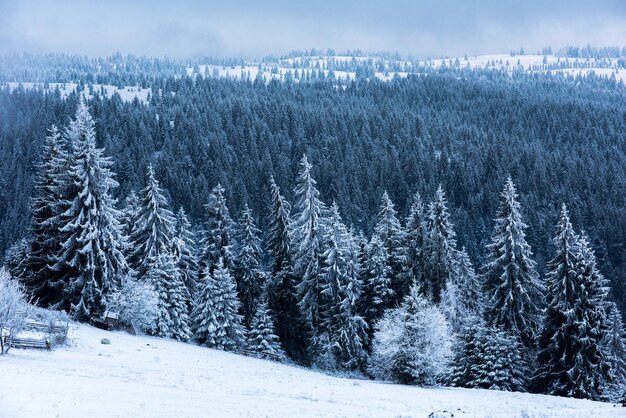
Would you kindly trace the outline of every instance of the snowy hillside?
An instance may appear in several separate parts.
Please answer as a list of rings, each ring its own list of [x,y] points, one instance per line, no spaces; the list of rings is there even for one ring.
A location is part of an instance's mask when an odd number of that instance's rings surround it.
[[[3,377],[0,381],[0,416],[4,418],[39,417],[190,417],[269,416],[273,417],[314,416],[400,416],[425,417],[434,412],[450,411],[456,417],[613,417],[626,416],[626,408],[603,403],[538,395],[479,390],[415,387],[330,377],[316,372],[163,339],[133,336],[120,332],[111,333],[83,325],[71,325],[68,346],[51,351],[14,350],[0,359]],[[111,345],[101,345],[100,338],[110,338]]]

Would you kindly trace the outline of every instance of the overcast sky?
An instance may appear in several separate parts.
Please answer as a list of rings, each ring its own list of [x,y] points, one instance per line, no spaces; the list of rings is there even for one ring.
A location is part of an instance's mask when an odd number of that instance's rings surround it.
[[[348,0],[269,0],[265,1],[243,0],[219,1],[181,0],[173,1],[149,0],[0,0],[0,52],[61,52],[94,55],[108,55],[116,51],[143,55],[180,57],[191,56],[226,56],[261,57],[268,54],[281,55],[295,49],[326,48],[397,52],[414,55],[420,58],[508,52],[521,47],[534,52],[545,46],[557,47],[567,45],[626,46],[626,0],[430,0]]]

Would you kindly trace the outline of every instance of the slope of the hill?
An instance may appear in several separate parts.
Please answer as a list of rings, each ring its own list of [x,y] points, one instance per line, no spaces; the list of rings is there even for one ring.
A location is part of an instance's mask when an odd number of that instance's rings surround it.
[[[396,416],[425,417],[434,412],[456,417],[601,417],[626,416],[626,408],[603,403],[546,396],[492,391],[443,388],[424,388],[331,377],[317,372],[162,339],[132,336],[122,332],[108,332],[82,325],[71,325],[68,346],[51,351],[14,350],[0,359],[0,416],[4,418],[21,417],[196,417],[265,416],[275,417],[314,416]],[[110,338],[111,345],[101,345],[101,338]]]

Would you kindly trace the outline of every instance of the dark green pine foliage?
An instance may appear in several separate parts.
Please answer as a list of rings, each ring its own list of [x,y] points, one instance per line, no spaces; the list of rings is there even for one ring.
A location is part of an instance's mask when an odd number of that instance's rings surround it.
[[[213,188],[209,197],[209,201],[205,206],[207,215],[204,230],[204,235],[201,241],[201,253],[199,261],[200,273],[199,281],[205,280],[204,273],[208,265],[211,272],[216,268],[219,260],[222,259],[224,266],[232,273],[235,267],[235,257],[233,251],[234,244],[233,235],[235,231],[235,225],[230,215],[224,194],[224,188],[219,184]]]
[[[425,294],[428,299],[437,304],[441,302],[441,297],[446,285],[450,278],[454,276],[456,247],[455,233],[451,222],[444,191],[440,185],[437,190],[434,201],[429,206],[427,218],[427,230],[428,236],[425,248],[426,269],[425,282]]]
[[[145,271],[144,280],[153,286],[158,296],[157,319],[154,334],[160,337],[167,337],[186,342],[192,335],[187,302],[190,296],[181,276],[173,254],[170,250],[151,254],[145,264]]]
[[[129,263],[136,272],[139,280],[143,280],[147,274],[148,264],[161,255],[170,254],[173,250],[174,226],[174,216],[170,209],[167,201],[155,177],[155,172],[150,164],[147,173],[147,185],[139,194],[139,206],[135,224],[135,228],[130,238],[130,248]]]
[[[602,304],[603,292],[599,275],[595,268],[595,260],[585,240],[580,238],[573,230],[566,207],[564,204],[557,225],[554,240],[557,252],[555,257],[549,262],[547,275],[548,295],[543,327],[539,341],[539,351],[537,361],[537,370],[533,378],[534,389],[552,395],[592,399],[597,400],[602,398],[610,370],[601,348],[601,342],[606,333],[600,311],[607,306]]]
[[[402,289],[403,294],[407,294],[408,290],[413,283],[417,284],[422,292],[425,294],[425,245],[427,237],[426,234],[426,223],[424,207],[422,200],[418,192],[414,196],[406,222],[405,231],[405,241],[404,272],[405,276],[403,281],[404,285]]]
[[[460,340],[457,345],[451,373],[450,381],[453,386],[522,392],[526,391],[528,367],[523,357],[523,348],[518,338],[509,334],[502,329],[487,326],[476,317],[472,317],[460,335]]]
[[[198,264],[196,255],[194,233],[191,229],[191,225],[182,206],[177,213],[174,226],[173,251],[183,281],[193,299],[196,294],[198,289],[197,284],[198,268]]]
[[[42,306],[58,302],[62,296],[62,289],[50,287],[49,282],[54,280],[51,276],[57,274],[50,269],[66,235],[59,232],[63,215],[69,207],[70,203],[68,196],[73,187],[68,173],[71,164],[70,145],[66,135],[62,135],[56,127],[52,125],[43,147],[41,161],[37,168],[37,175],[34,186],[35,190],[35,196],[31,201],[30,209],[32,216],[32,237],[29,241],[30,247],[24,269],[20,272],[12,271],[12,277],[16,277],[22,281],[30,295]]]
[[[390,275],[390,287],[393,292],[393,296],[389,301],[390,305],[385,307],[388,308],[402,300],[406,290],[410,287],[411,283],[406,280],[406,275],[403,275],[403,267],[405,264],[406,250],[403,245],[405,240],[404,235],[404,231],[397,217],[397,212],[394,204],[386,190],[382,196],[374,232],[381,241],[386,250],[388,259],[386,264],[391,268]]]
[[[270,181],[270,196],[268,244],[267,250],[272,261],[271,278],[268,284],[268,303],[276,319],[276,331],[287,354],[290,358],[300,363],[306,362],[306,327],[302,320],[295,289],[296,279],[292,271],[290,255],[291,251],[290,230],[290,205],[280,193],[280,189],[272,177]]]
[[[257,310],[257,305],[262,289],[265,285],[266,275],[261,266],[262,253],[261,246],[260,231],[255,224],[255,220],[250,209],[246,203],[239,223],[238,240],[240,245],[239,252],[235,261],[235,273],[237,288],[242,310],[241,311],[244,319],[244,323],[247,328],[251,327],[252,320]]]
[[[192,316],[195,332],[195,336],[201,344],[211,348],[215,348],[228,351],[238,351],[245,347],[245,335],[242,316],[239,314],[240,304],[237,296],[236,285],[229,271],[220,258],[212,273],[209,266],[205,266],[204,280],[200,283],[201,287]]]
[[[296,288],[299,305],[304,320],[310,328],[313,336],[317,335],[320,322],[320,305],[323,255],[324,251],[323,242],[323,214],[325,207],[319,198],[319,192],[316,186],[316,182],[311,175],[312,166],[304,155],[300,163],[301,168],[298,176],[295,190],[297,214],[293,220],[291,229],[293,248],[293,270],[298,279]]]
[[[262,301],[258,305],[257,310],[251,324],[251,328],[247,335],[247,349],[257,357],[281,362],[286,360],[286,356],[281,346],[279,338],[275,333],[274,324],[266,301]]]
[[[122,214],[114,208],[116,202],[111,195],[111,190],[118,186],[110,169],[113,163],[109,158],[104,156],[104,150],[96,147],[94,122],[85,103],[81,99],[75,117],[66,133],[68,140],[72,145],[72,162],[68,173],[76,188],[75,193],[67,196],[71,206],[59,217],[62,219],[59,231],[65,237],[55,259],[56,263],[51,268],[57,273],[53,276],[58,279],[53,285],[63,289],[64,296],[52,306],[56,308],[70,309],[76,318],[86,318],[102,314],[105,308],[104,300],[107,295],[116,289],[121,279],[129,270],[123,251],[125,244],[120,232],[121,228],[118,220]]]
[[[485,299],[485,315],[488,325],[501,327],[519,338],[529,351],[535,347],[541,320],[540,316],[543,299],[543,288],[535,268],[536,264],[532,259],[531,249],[525,238],[527,225],[521,219],[521,210],[514,184],[509,176],[501,196],[501,203],[496,216],[494,232],[491,241],[487,246],[488,254],[487,262],[483,269],[483,279]]]

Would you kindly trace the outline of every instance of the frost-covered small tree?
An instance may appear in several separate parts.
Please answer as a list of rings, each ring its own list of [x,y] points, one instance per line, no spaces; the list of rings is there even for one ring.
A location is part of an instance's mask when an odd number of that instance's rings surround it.
[[[426,241],[425,252],[426,265],[425,284],[425,294],[429,300],[438,304],[441,300],[442,293],[450,277],[454,275],[456,248],[455,234],[448,210],[444,191],[440,185],[436,193],[434,201],[429,206],[427,218],[428,237]]]
[[[270,200],[269,229],[267,245],[267,250],[273,261],[272,269],[272,273],[276,273],[285,269],[285,267],[290,267],[291,242],[290,239],[290,214],[291,208],[289,202],[281,195],[280,189],[272,176],[270,179]]]
[[[535,268],[536,263],[532,259],[531,249],[525,238],[527,225],[521,220],[521,210],[514,184],[509,176],[501,196],[501,203],[496,216],[494,233],[490,242],[487,246],[488,260],[483,269],[485,302],[485,315],[488,325],[498,326],[519,337],[526,348],[531,350],[535,345],[541,319],[540,317],[543,298],[543,288]]]
[[[401,307],[388,310],[377,324],[373,342],[373,350],[370,360],[369,370],[378,378],[397,381],[403,383],[413,383],[421,385],[432,385],[437,383],[448,370],[448,365],[452,355],[452,339],[446,319],[439,309],[421,296],[417,286],[412,286],[409,294],[405,298]]]
[[[391,277],[391,268],[388,264],[388,259],[387,251],[380,239],[374,234],[371,239],[368,247],[366,263],[364,267],[364,275],[365,279],[362,309],[364,316],[372,331],[374,323],[382,316],[385,310],[391,303],[393,292],[390,287]]]
[[[145,263],[146,271],[144,280],[152,285],[158,296],[158,306],[156,324],[154,328],[154,335],[171,338],[181,341],[187,341],[192,335],[187,303],[189,296],[188,291],[182,279],[173,254],[171,251],[154,255]]]
[[[203,237],[200,243],[201,249],[201,253],[199,261],[200,273],[199,282],[206,279],[203,275],[206,270],[205,267],[209,266],[211,273],[216,268],[220,258],[222,259],[225,267],[232,273],[235,267],[234,243],[233,238],[235,230],[235,224],[230,215],[229,209],[226,204],[225,191],[221,184],[217,184],[213,189],[206,206],[207,216],[204,229]]]
[[[201,286],[192,316],[195,332],[195,336],[201,345],[228,351],[237,351],[245,345],[244,328],[242,324],[243,319],[239,313],[240,304],[237,295],[235,283],[229,271],[220,259],[215,269],[212,273],[209,266],[205,267],[204,280],[200,282]]]
[[[460,340],[456,347],[450,382],[455,386],[510,391],[526,391],[527,379],[527,366],[522,354],[522,347],[518,338],[507,333],[503,330],[487,326],[474,316],[460,334]]]
[[[55,281],[49,284],[57,289],[63,289],[63,298],[54,304],[55,308],[70,308],[75,317],[84,318],[100,314],[105,310],[104,300],[108,293],[116,289],[122,277],[128,273],[129,269],[123,252],[125,245],[119,222],[121,214],[115,207],[116,202],[111,195],[111,190],[118,186],[110,169],[112,161],[103,155],[103,150],[96,147],[94,122],[85,103],[81,99],[75,116],[65,134],[72,147],[72,160],[69,175],[75,186],[75,193],[67,196],[71,206],[59,217],[62,219],[58,230],[65,238],[51,267],[59,275],[54,275]]]
[[[294,245],[293,252],[293,270],[299,281],[296,287],[299,305],[303,318],[311,329],[313,334],[317,334],[317,330],[320,323],[320,298],[324,247],[323,246],[323,212],[325,208],[319,197],[319,192],[316,187],[316,182],[311,175],[312,166],[304,155],[300,163],[301,169],[297,179],[297,185],[295,189],[297,214],[292,223],[291,241]]]
[[[155,327],[159,310],[159,296],[152,285],[146,281],[137,281],[132,276],[127,276],[122,279],[120,288],[109,295],[106,300],[106,304],[107,310],[120,313],[120,322],[130,328],[137,334],[144,332],[151,333],[155,331]]]
[[[602,302],[604,295],[601,277],[595,269],[595,259],[586,242],[579,237],[573,230],[566,207],[563,205],[553,240],[557,251],[556,256],[549,262],[547,276],[548,294],[543,327],[539,341],[538,367],[533,380],[535,390],[553,395],[594,399],[601,399],[609,379],[610,367],[605,358],[601,345],[606,333],[602,320],[602,310],[607,307]]]
[[[258,357],[277,361],[284,361],[286,357],[281,345],[278,337],[275,333],[273,321],[266,302],[262,301],[258,306],[257,311],[254,316],[250,330],[247,335],[247,344],[248,350],[252,352]]]
[[[448,280],[446,287],[443,292],[440,306],[446,317],[454,333],[459,333],[465,325],[466,318],[482,314],[482,302],[478,277],[475,272],[465,248],[460,251],[456,251],[454,273]]]
[[[0,269],[0,355],[6,354],[11,347],[13,338],[23,329],[25,323],[26,311],[28,307],[25,294],[22,287],[19,282],[12,278],[4,267]]]
[[[191,225],[182,206],[177,213],[174,228],[173,250],[182,279],[193,299],[197,291],[197,286],[198,264],[195,249],[195,243],[193,231],[191,229]]]
[[[147,265],[154,258],[158,258],[161,254],[171,253],[173,248],[174,228],[174,216],[171,211],[151,165],[149,165],[147,173],[147,185],[139,194],[139,210],[135,222],[136,228],[130,237],[131,249],[129,259],[129,263],[137,273],[139,280],[144,280],[147,273]]]
[[[403,267],[405,264],[406,250],[404,246],[404,231],[397,217],[397,212],[394,204],[386,191],[385,191],[382,196],[374,232],[379,238],[386,250],[388,259],[387,264],[390,268],[390,287],[393,292],[393,299],[389,302],[398,302],[402,300],[403,294],[403,289],[408,289],[411,283],[405,283],[404,279],[406,275],[403,275]]]
[[[239,224],[238,236],[240,245],[239,252],[235,261],[235,274],[238,293],[240,300],[245,327],[249,328],[257,309],[257,303],[262,289],[265,284],[266,276],[261,265],[262,253],[261,246],[260,231],[257,227],[251,210],[246,203]]]

